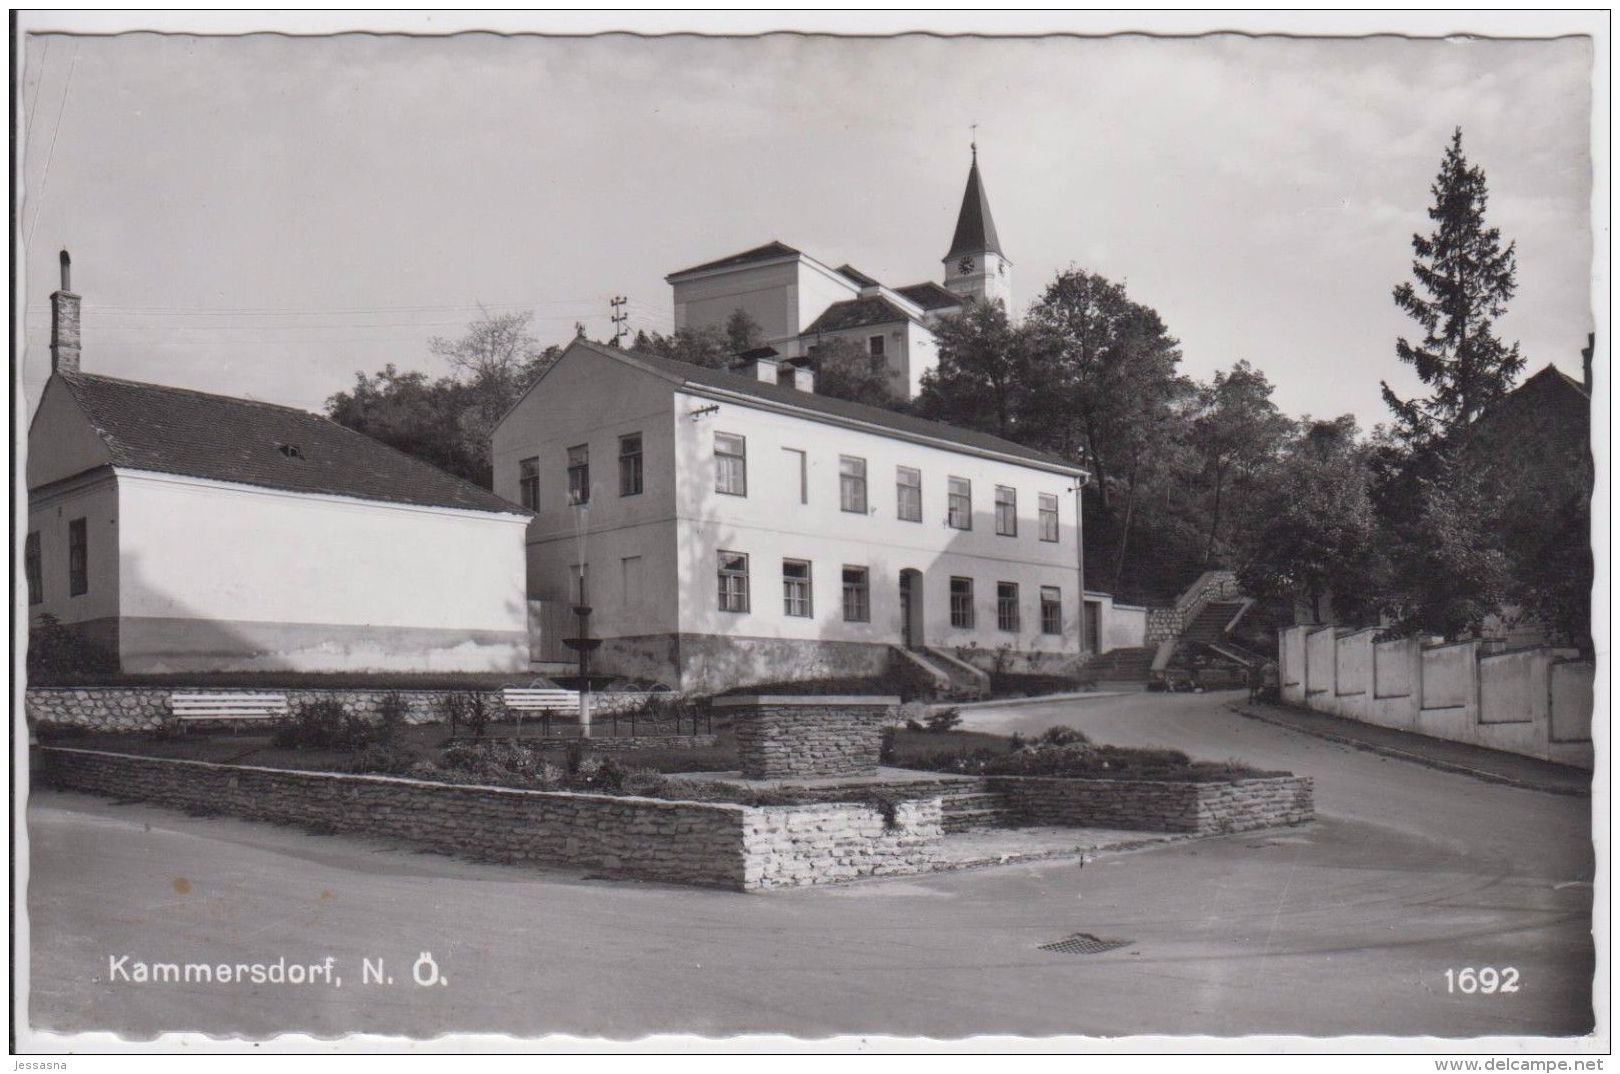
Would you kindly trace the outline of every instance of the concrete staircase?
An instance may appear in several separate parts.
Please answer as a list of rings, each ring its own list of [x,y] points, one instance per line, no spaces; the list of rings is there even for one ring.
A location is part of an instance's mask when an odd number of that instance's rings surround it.
[[[1012,827],[1018,826],[1021,820],[1002,795],[989,791],[982,782],[967,783],[941,794],[943,830],[948,834]]]
[[[954,700],[971,701],[988,699],[990,695],[990,681],[987,673],[964,662],[937,648],[927,647],[912,651],[912,654],[946,677],[948,685],[943,688],[940,696],[940,700]]]
[[[1154,647],[1130,647],[1111,650],[1086,664],[1082,672],[1086,679],[1096,682],[1148,682],[1155,653]]]
[[[1194,617],[1181,634],[1181,640],[1186,643],[1207,644],[1220,641],[1226,636],[1229,625],[1249,606],[1249,600],[1233,601],[1211,601]]]

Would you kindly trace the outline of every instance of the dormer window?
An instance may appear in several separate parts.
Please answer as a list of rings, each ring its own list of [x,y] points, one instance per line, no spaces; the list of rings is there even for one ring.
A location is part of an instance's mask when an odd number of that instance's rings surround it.
[[[286,443],[278,443],[277,450],[289,459],[304,459],[304,455],[298,445]]]

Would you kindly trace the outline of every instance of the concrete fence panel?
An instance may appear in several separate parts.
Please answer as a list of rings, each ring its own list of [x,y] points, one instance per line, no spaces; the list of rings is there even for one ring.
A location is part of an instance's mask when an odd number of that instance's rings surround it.
[[[1594,762],[1591,738],[1594,668],[1592,662],[1575,660],[1578,651],[1547,647],[1486,654],[1480,641],[1425,645],[1419,638],[1374,643],[1375,632],[1293,627],[1278,633],[1284,701],[1356,720],[1590,769]]]
[[[1304,701],[1305,646],[1307,629],[1301,625],[1282,630],[1279,635],[1279,683],[1283,699],[1297,704]]]
[[[1589,661],[1566,661],[1553,664],[1550,669],[1549,681],[1551,738],[1554,743],[1590,743],[1594,705],[1595,665]]]
[[[1546,660],[1536,649],[1482,657],[1478,663],[1479,672],[1480,724],[1531,723],[1538,714],[1535,709],[1545,710],[1545,684],[1541,680],[1545,673]]]
[[[1336,692],[1335,675],[1337,633],[1332,627],[1312,629],[1306,636],[1305,647],[1304,685],[1307,698],[1317,695],[1326,695],[1331,699]]]
[[[1477,656],[1478,642],[1469,641],[1425,649],[1422,653],[1423,708],[1427,710],[1466,707],[1472,703],[1474,691],[1474,667]]]

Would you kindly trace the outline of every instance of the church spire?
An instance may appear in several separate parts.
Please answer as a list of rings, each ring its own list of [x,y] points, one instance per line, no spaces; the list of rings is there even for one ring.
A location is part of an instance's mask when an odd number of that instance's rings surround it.
[[[954,235],[946,260],[965,254],[1002,253],[990,208],[978,167],[975,139],[971,147],[971,160],[970,169]]]

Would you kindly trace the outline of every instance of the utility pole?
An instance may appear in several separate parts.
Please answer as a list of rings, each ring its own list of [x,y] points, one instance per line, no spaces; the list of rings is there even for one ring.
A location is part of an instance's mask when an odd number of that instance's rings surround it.
[[[611,318],[614,325],[613,346],[620,347],[621,338],[628,333],[628,315],[625,309],[628,300],[626,296],[615,296],[609,301],[614,313]]]

